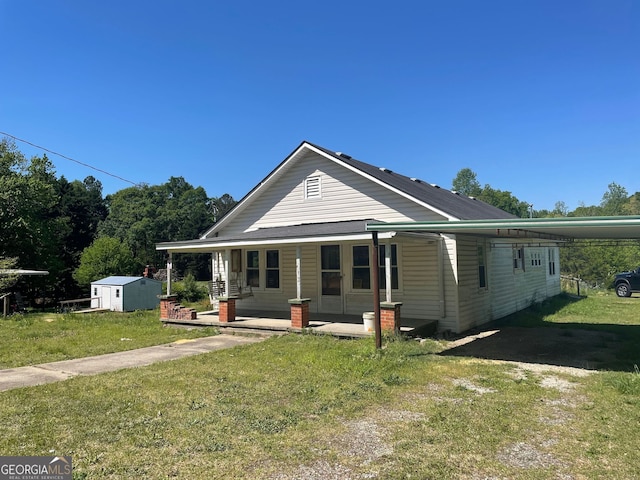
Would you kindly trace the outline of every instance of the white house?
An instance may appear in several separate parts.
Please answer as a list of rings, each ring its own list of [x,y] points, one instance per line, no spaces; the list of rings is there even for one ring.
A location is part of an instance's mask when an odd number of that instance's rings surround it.
[[[157,244],[157,249],[167,251],[170,255],[187,252],[212,253],[213,286],[219,296],[238,296],[237,309],[287,311],[292,299],[305,299],[311,312],[331,314],[360,314],[373,308],[372,280],[374,268],[379,270],[381,300],[387,304],[401,305],[401,318],[437,320],[439,329],[459,332],[507,315],[560,292],[558,243],[551,236],[506,236],[468,229],[461,233],[421,232],[404,229],[379,231],[380,247],[378,260],[371,260],[372,236],[366,225],[412,222],[454,223],[475,220],[513,221],[514,216],[481,201],[393,171],[393,166],[377,167],[304,141],[255,187],[228,213],[198,239]]]
[[[138,310],[155,309],[159,304],[159,296],[162,292],[162,282],[150,278],[134,276],[111,276],[91,283],[91,308],[102,308],[121,312]]]

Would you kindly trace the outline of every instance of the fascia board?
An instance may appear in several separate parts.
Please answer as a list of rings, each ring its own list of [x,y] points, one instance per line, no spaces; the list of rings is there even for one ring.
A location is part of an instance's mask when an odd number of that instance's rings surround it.
[[[367,232],[361,232],[363,233],[326,236],[279,239],[270,239],[250,241],[236,240],[222,241],[207,243],[200,243],[196,245],[182,244],[179,242],[156,245],[156,250],[189,253],[207,251],[215,249],[235,247],[265,246],[268,245],[286,245],[297,244],[318,243],[371,240],[371,233]],[[390,239],[395,236],[395,232],[386,232],[378,236],[381,239]]]

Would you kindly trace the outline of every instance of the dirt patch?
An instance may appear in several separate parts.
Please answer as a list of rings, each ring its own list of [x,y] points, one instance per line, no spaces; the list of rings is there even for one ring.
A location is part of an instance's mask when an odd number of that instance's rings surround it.
[[[466,356],[487,359],[566,367],[588,370],[596,370],[609,362],[614,362],[619,343],[618,336],[609,332],[545,327],[541,328],[503,327],[504,328],[476,332],[448,343],[446,349],[439,354],[445,356]]]

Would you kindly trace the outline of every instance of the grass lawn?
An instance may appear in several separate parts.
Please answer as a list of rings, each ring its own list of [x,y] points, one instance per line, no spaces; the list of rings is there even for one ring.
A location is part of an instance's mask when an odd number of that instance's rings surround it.
[[[143,367],[0,393],[0,451],[5,455],[72,455],[75,479],[166,478],[203,479],[460,479],[640,479],[640,372],[621,369],[580,375],[529,368],[525,365],[490,362],[474,358],[437,355],[448,343],[432,340],[422,342],[385,339],[385,349],[376,352],[371,339],[348,341],[314,335],[288,335],[245,346]],[[617,320],[599,317],[615,307],[618,316],[633,316],[640,300],[601,296],[534,309],[510,321],[522,324],[584,324],[584,328],[606,328]],[[637,332],[621,342],[638,341]],[[640,321],[625,327],[640,329]]]
[[[0,369],[45,363],[127,350],[172,342],[179,339],[215,335],[215,329],[190,330],[163,326],[159,319],[159,310],[155,310],[126,313],[113,312],[96,314],[75,314],[31,313],[24,315],[14,315],[4,319],[0,317],[0,337],[2,341],[0,348]]]

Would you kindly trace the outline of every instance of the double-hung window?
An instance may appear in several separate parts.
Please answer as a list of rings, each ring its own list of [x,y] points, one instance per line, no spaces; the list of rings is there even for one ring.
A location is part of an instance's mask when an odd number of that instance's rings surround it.
[[[260,266],[259,251],[255,250],[248,250],[246,254],[247,259],[246,266],[247,286],[254,287],[258,288],[260,285]]]
[[[266,288],[271,288],[276,289],[280,288],[280,277],[279,254],[279,250],[266,250]]]
[[[487,284],[486,262],[485,255],[485,250],[483,245],[477,245],[478,272],[479,288],[486,288]]]
[[[369,246],[353,246],[352,250],[353,254],[352,285],[354,290],[367,289],[371,289],[370,270],[370,263]]]
[[[263,252],[259,250],[246,250],[246,269],[247,285],[256,288],[260,288],[261,284],[261,278],[265,279],[264,287],[268,289],[276,289],[280,288],[280,273],[279,250],[267,250]],[[264,258],[261,256],[264,252]]]

